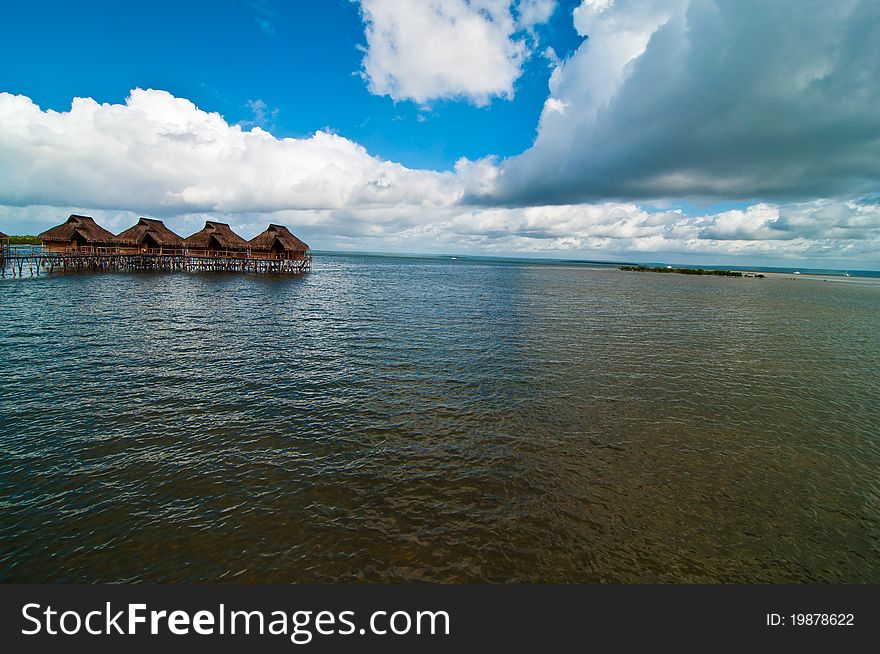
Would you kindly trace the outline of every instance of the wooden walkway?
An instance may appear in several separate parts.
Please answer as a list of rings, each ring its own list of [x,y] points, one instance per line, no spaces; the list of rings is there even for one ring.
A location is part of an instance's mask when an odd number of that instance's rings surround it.
[[[184,250],[134,253],[123,253],[96,249],[92,251],[45,252],[39,247],[26,248],[19,247],[0,250],[0,275],[16,277],[30,276],[58,272],[105,272],[128,271],[165,272],[226,272],[295,275],[311,272],[311,254],[307,253],[303,259],[284,258],[241,252],[192,253]]]

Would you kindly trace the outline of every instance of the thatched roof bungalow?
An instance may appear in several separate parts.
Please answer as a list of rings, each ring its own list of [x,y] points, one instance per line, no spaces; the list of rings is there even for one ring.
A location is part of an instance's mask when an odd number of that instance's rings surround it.
[[[183,245],[183,238],[165,226],[161,220],[151,219],[141,217],[136,225],[120,233],[117,237],[120,244],[121,251],[142,252],[181,249]]]
[[[206,221],[204,228],[183,240],[183,246],[191,251],[215,252],[220,251],[246,251],[248,247],[248,242],[233,231],[228,224],[212,221]]]
[[[248,242],[253,256],[258,257],[289,259],[304,259],[309,249],[308,245],[292,234],[286,226],[270,224],[266,230]]]
[[[65,223],[50,229],[40,234],[39,237],[43,242],[46,251],[53,252],[62,252],[67,250],[76,249],[106,247],[113,247],[117,245],[118,241],[117,237],[107,230],[99,226],[92,217],[72,214]]]

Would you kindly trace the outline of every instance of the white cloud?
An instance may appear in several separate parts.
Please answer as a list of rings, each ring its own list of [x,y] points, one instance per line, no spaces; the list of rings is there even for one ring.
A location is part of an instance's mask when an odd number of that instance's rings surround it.
[[[590,205],[558,205],[521,208],[474,208],[469,210],[449,211],[432,221],[397,230],[390,238],[392,243],[403,244],[414,241],[431,244],[431,251],[544,254],[550,256],[583,256],[596,258],[667,259],[709,262],[761,262],[810,261],[814,264],[844,267],[857,263],[868,268],[880,266],[880,205],[849,202],[815,201],[788,205],[757,204],[743,209],[691,217],[677,210],[652,212],[631,203],[605,203]]]
[[[574,25],[587,38],[572,56],[558,65],[550,81],[550,99],[545,105],[534,147],[505,163],[495,201],[523,204],[672,197],[751,198],[798,201],[815,197],[852,197],[875,190],[880,176],[880,14],[876,1],[806,2],[794,0],[586,0],[573,12]]]
[[[816,200],[781,204],[765,202],[691,217],[678,210],[649,210],[632,202],[602,202],[518,207],[476,206],[468,198],[488,196],[496,188],[503,169],[495,158],[458,161],[453,172],[415,170],[371,156],[361,145],[322,131],[307,139],[278,139],[258,127],[247,131],[164,91],[134,90],[124,105],[100,104],[90,99],[75,99],[69,112],[43,111],[26,97],[0,93],[0,228],[5,233],[36,233],[62,221],[70,212],[87,213],[116,233],[131,225],[140,213],[163,219],[183,236],[196,231],[207,217],[227,221],[248,238],[271,222],[286,223],[315,248],[513,254],[650,260],[681,259],[706,262],[734,260],[748,262],[810,259],[825,265],[880,267],[880,201],[875,197],[865,201]]]
[[[253,115],[251,119],[243,120],[238,123],[242,128],[247,129],[255,127],[259,127],[266,130],[273,130],[280,111],[278,108],[269,109],[268,105],[260,99],[246,101],[246,106],[249,108]]]
[[[555,0],[521,0],[515,4],[508,0],[359,0],[366,27],[367,44],[363,64],[363,73],[373,94],[389,96],[395,100],[412,100],[422,105],[436,99],[464,98],[479,106],[487,104],[494,97],[513,98],[515,80],[521,75],[523,62],[532,53],[525,32],[548,20],[556,5]]]
[[[548,21],[556,9],[557,4],[556,0],[520,0],[516,4],[516,9],[518,24],[525,29],[530,29],[537,25],[545,23]]]
[[[454,203],[462,193],[452,174],[415,170],[370,156],[362,146],[340,136],[321,131],[306,139],[277,139],[257,126],[248,131],[228,123],[218,114],[201,111],[190,102],[163,91],[134,89],[124,105],[100,104],[91,99],[75,98],[69,112],[43,111],[27,97],[0,93],[0,202],[10,205],[46,204],[60,206],[73,204],[101,208],[121,208],[172,215],[196,211],[259,212],[298,208],[319,209],[378,205],[423,207]]]
[[[546,100],[544,108],[544,112],[554,112],[563,114],[568,104],[554,97],[551,97]]]

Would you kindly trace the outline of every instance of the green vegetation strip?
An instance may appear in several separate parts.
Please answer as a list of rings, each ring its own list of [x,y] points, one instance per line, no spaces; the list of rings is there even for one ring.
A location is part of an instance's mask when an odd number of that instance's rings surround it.
[[[9,236],[9,245],[41,245],[41,240],[35,236],[26,235],[24,236]]]
[[[624,266],[619,269],[625,271],[645,272],[668,273],[674,273],[690,275],[704,275],[730,277],[744,277],[743,273],[737,271],[695,268],[673,268],[661,267],[639,266]],[[760,273],[755,277],[764,277]]]

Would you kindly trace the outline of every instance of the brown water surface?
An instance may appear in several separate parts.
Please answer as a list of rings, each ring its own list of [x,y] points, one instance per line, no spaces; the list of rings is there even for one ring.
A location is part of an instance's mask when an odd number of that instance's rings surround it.
[[[60,581],[511,581],[880,582],[880,284],[838,284],[627,273],[603,269],[372,257],[323,256],[310,276],[292,279],[228,275],[62,275],[0,282],[0,581]]]

